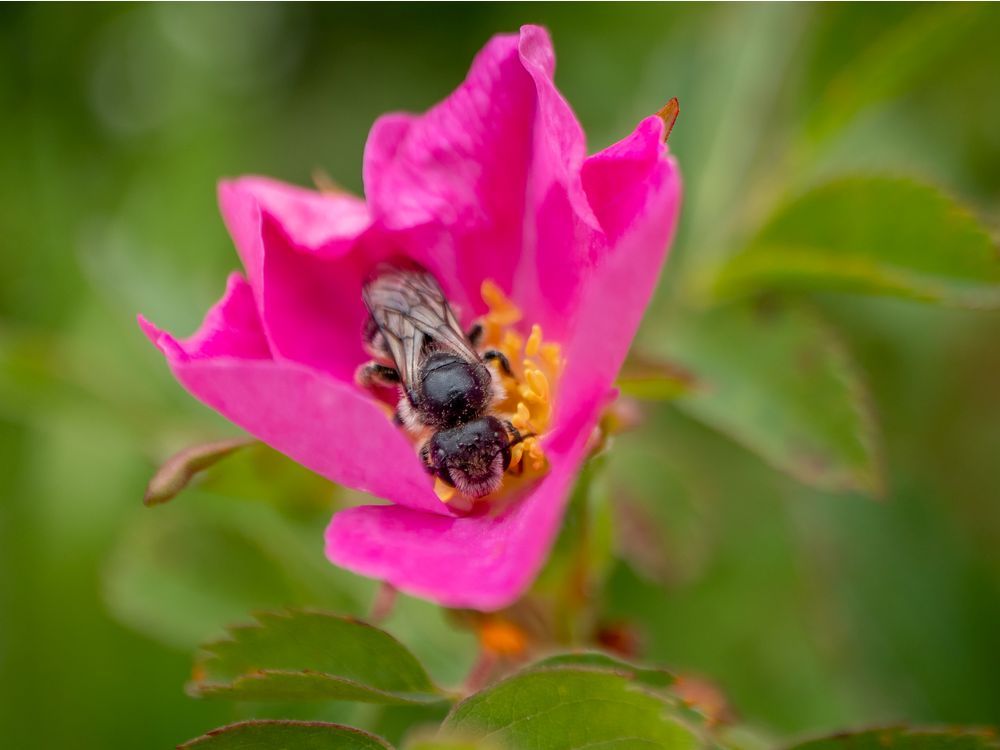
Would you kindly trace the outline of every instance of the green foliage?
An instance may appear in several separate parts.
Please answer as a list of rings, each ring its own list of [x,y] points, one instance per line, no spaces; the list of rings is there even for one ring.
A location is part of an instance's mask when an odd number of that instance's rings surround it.
[[[104,594],[110,608],[122,621],[164,643],[187,650],[220,633],[225,626],[252,611],[297,605],[324,606],[343,612],[359,612],[372,586],[326,563],[314,524],[290,517],[264,502],[235,501],[202,491],[190,492],[177,503],[139,513],[106,564]]]
[[[617,439],[609,457],[616,472],[590,520],[572,509],[567,540],[588,538],[611,575],[585,614],[629,629],[644,656],[718,681],[740,716],[776,737],[765,744],[722,742],[727,747],[780,747],[821,727],[873,725],[891,718],[916,724],[1000,724],[999,567],[1000,398],[996,383],[1000,317],[964,310],[998,305],[993,231],[1000,199],[999,11],[990,5],[635,6],[465,5],[443,13],[419,4],[378,9],[260,4],[251,9],[209,5],[19,6],[0,23],[0,182],[2,186],[0,267],[0,601],[4,739],[11,747],[162,748],[240,716],[275,714],[276,706],[189,700],[177,687],[191,672],[186,650],[252,611],[298,605],[361,614],[371,600],[372,584],[333,568],[322,558],[322,528],[340,502],[363,502],[253,446],[201,474],[180,500],[149,511],[138,503],[154,467],[179,447],[234,433],[182,391],[133,322],[138,310],[180,335],[193,330],[238,263],[213,196],[220,175],[266,174],[304,185],[318,166],[354,192],[361,192],[361,154],[370,123],[385,110],[423,110],[459,83],[473,54],[492,33],[534,20],[549,25],[557,46],[559,83],[587,131],[590,152],[616,141],[675,94],[683,110],[669,143],[685,174],[684,214],[643,343],[671,366],[625,370],[624,392],[671,405],[644,404],[642,429]],[[387,624],[443,686],[461,685],[473,662],[475,639],[432,608],[406,599]],[[405,734],[406,727],[436,722],[448,704],[360,705],[297,703],[284,713],[353,723],[403,746],[486,747],[477,738]],[[628,564],[606,558],[607,500],[644,510],[618,542]],[[702,272],[730,251],[709,282],[721,300],[768,299],[776,322],[752,304],[703,310]],[[874,491],[884,483],[888,503],[858,503],[811,489]],[[803,350],[821,363],[816,379],[801,370]],[[557,572],[576,572],[569,548],[556,559]],[[812,295],[807,309],[774,294]],[[890,176],[918,174],[927,186]]]
[[[391,750],[391,746],[379,738],[361,730],[330,723],[280,720],[258,720],[242,722],[217,729],[181,745],[178,750],[193,748],[204,750]]]
[[[891,727],[882,729],[876,729],[855,733],[847,733],[809,741],[794,746],[788,750],[997,750],[1000,746],[1000,740],[996,731],[953,728],[913,728]]]
[[[931,69],[968,40],[968,35],[983,19],[979,7],[968,4],[926,6],[876,37],[860,54],[855,55],[828,85],[822,100],[810,115],[806,130],[813,139],[821,140],[835,134],[865,107],[880,103],[900,94],[926,76]],[[929,95],[930,103],[933,107],[933,96]]]
[[[661,361],[633,352],[626,361],[617,379],[616,384],[623,394],[645,400],[668,401],[690,393],[698,385],[691,374],[674,363]]]
[[[555,666],[520,673],[469,698],[456,706],[443,724],[445,731],[486,734],[503,745],[514,749],[543,747],[554,750],[599,746],[620,750],[656,747],[666,750],[687,750],[700,746],[696,735],[661,696],[643,689],[621,674],[579,667]]]
[[[392,704],[415,704],[439,702],[442,697],[416,658],[397,641],[383,631],[355,620],[316,612],[293,612],[285,614],[262,614],[257,616],[258,624],[231,628],[228,639],[204,645],[205,656],[198,662],[190,689],[194,695],[252,701],[310,700],[344,700]]]
[[[626,676],[638,684],[654,689],[664,689],[675,683],[675,677],[667,671],[662,669],[652,669],[635,666],[605,653],[597,651],[581,651],[558,654],[542,659],[534,664],[532,668],[565,667],[590,667],[617,672]]]
[[[499,750],[498,746],[491,742],[467,737],[453,736],[440,732],[436,732],[427,736],[418,736],[410,738],[405,746],[405,750]]]
[[[743,251],[732,257],[719,273],[715,287],[723,296],[769,289],[850,291],[898,296],[919,301],[975,308],[1000,307],[1000,252],[980,223],[965,209],[933,187],[901,179],[860,177],[840,180],[817,187],[778,211]]]
[[[830,490],[850,490],[878,495],[882,481],[877,455],[875,425],[866,389],[857,370],[836,334],[818,315],[798,305],[772,302],[763,304],[724,306],[683,321],[674,329],[668,345],[671,355],[691,369],[702,387],[678,403],[679,408],[728,435],[802,481]]]

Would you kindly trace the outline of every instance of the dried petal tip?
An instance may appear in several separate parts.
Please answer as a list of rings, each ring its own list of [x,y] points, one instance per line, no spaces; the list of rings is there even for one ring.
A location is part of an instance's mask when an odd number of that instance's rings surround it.
[[[171,456],[157,471],[148,483],[143,501],[146,506],[151,506],[166,503],[180,493],[198,473],[202,472],[232,453],[258,441],[248,438],[238,438],[188,447]]]
[[[675,97],[668,101],[666,105],[655,114],[665,123],[665,129],[663,139],[666,143],[679,114],[679,100]]]

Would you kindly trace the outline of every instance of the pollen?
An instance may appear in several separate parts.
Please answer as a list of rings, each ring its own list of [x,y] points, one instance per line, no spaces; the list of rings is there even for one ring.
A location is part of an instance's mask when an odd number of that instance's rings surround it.
[[[434,486],[434,490],[440,500],[445,503],[449,503],[454,498],[457,493],[457,489],[454,487],[447,484],[438,478],[435,478]]]
[[[528,636],[522,628],[510,621],[496,617],[489,617],[479,627],[478,636],[483,649],[499,656],[515,657],[523,655],[527,649],[529,640]]]
[[[531,325],[527,339],[517,329],[524,316],[496,284],[488,280],[482,284],[481,295],[488,308],[481,321],[484,329],[482,349],[495,348],[502,352],[510,362],[515,377],[509,377],[496,370],[502,379],[507,397],[495,407],[496,416],[509,420],[520,433],[532,435],[513,447],[509,473],[537,475],[547,469],[547,461],[541,446],[540,439],[550,427],[553,408],[553,384],[557,382],[562,365],[561,348],[557,343],[545,342],[542,327],[537,324]]]

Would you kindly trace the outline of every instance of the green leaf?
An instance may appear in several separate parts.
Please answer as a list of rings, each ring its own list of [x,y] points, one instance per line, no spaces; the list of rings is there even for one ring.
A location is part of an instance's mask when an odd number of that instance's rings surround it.
[[[151,506],[167,502],[183,491],[195,476],[236,451],[257,442],[248,438],[238,438],[191,446],[179,451],[162,464],[148,483],[143,499],[144,505]]]
[[[190,688],[194,695],[254,701],[311,700],[341,700],[390,704],[421,704],[441,701],[443,697],[414,656],[390,635],[374,627],[352,619],[316,612],[300,611],[280,614],[270,613],[258,615],[258,624],[229,628],[229,638],[206,645],[204,656],[195,667],[195,679]]]
[[[789,750],[1000,750],[1000,740],[996,729],[934,728],[915,728],[892,727],[853,733],[846,733],[809,741],[796,745]]]
[[[250,720],[222,727],[180,745],[178,750],[197,748],[204,750],[392,750],[391,746],[379,737],[357,729],[337,724],[321,722],[280,720]]]
[[[907,17],[903,22],[890,25],[887,31],[873,40],[867,48],[854,55],[850,63],[834,78],[826,83],[824,97],[812,109],[805,133],[815,141],[821,141],[837,132],[859,112],[866,107],[891,98],[913,88],[922,77],[938,68],[954,52],[970,45],[969,33],[979,24],[991,22],[982,18],[982,9],[973,4],[929,5]]]
[[[153,511],[138,507],[105,567],[103,593],[109,609],[119,621],[163,643],[188,652],[207,639],[219,637],[227,625],[254,611],[300,606],[320,607],[346,613],[361,613],[372,589],[371,583],[329,564],[317,539],[321,537],[323,520],[291,518],[267,501],[218,497],[201,489],[192,490],[191,502],[168,504]],[[225,462],[238,463],[255,448]]]
[[[1000,306],[1000,254],[986,231],[967,210],[934,188],[904,179],[854,177],[831,182],[802,195],[779,211],[745,249],[728,259],[714,280],[714,292],[721,297],[741,296],[766,289],[827,290],[896,296],[918,301],[968,308],[994,308]]]
[[[497,745],[472,738],[457,736],[448,736],[438,732],[421,732],[414,736],[409,737],[405,746],[405,750],[500,750]]]
[[[728,305],[678,322],[667,345],[672,355],[690,367],[705,387],[676,403],[679,409],[726,434],[801,481],[824,489],[879,494],[882,488],[881,466],[877,458],[876,429],[866,389],[851,359],[832,330],[818,315],[798,305],[771,303],[767,305]]]
[[[579,667],[551,667],[543,669],[530,669],[474,695],[455,707],[442,726],[445,731],[466,736],[487,736],[502,746],[513,750],[544,747],[548,750],[566,750],[583,747],[622,750],[686,750],[700,746],[696,736],[676,714],[674,707],[662,697],[641,688],[621,674]]]
[[[614,671],[636,682],[652,689],[661,689],[671,686],[675,681],[675,677],[664,669],[639,667],[599,651],[582,651],[551,655],[531,665],[532,669],[564,666],[571,667],[590,667]]]
[[[639,399],[659,401],[673,400],[696,388],[697,384],[692,374],[675,363],[659,360],[644,354],[631,352],[619,373],[616,384],[623,394]]]

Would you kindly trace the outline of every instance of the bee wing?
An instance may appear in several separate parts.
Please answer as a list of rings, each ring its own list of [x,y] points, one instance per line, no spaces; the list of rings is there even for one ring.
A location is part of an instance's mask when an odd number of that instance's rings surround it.
[[[436,279],[428,272],[419,268],[405,269],[389,266],[381,269],[363,287],[363,298],[374,321],[381,331],[404,384],[414,383],[417,377],[425,345],[431,342],[470,361],[478,361],[479,357],[469,342]]]

